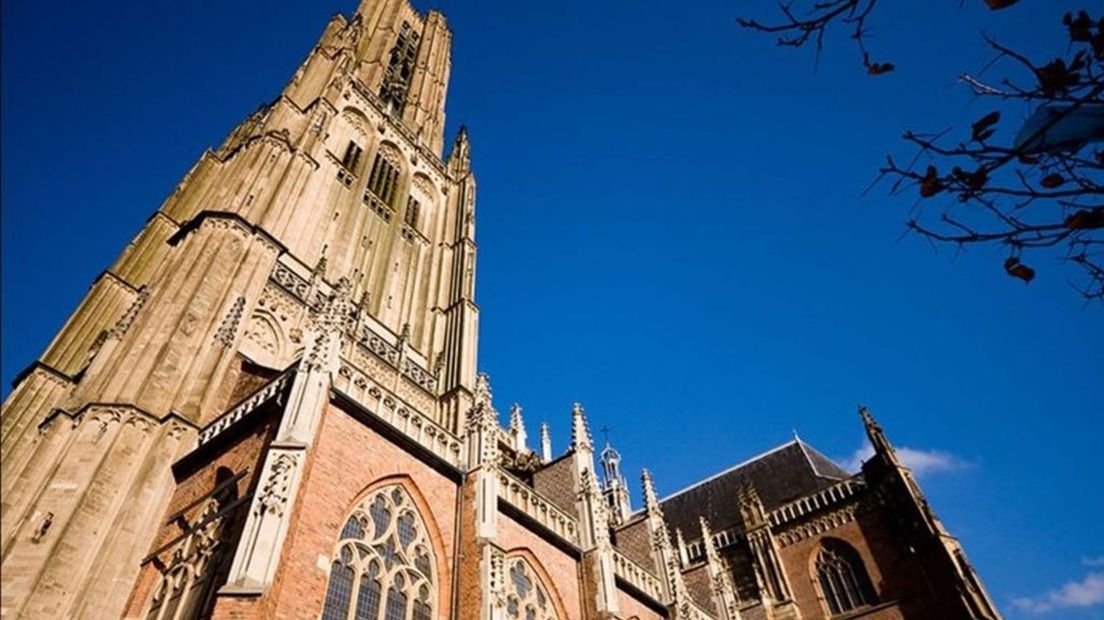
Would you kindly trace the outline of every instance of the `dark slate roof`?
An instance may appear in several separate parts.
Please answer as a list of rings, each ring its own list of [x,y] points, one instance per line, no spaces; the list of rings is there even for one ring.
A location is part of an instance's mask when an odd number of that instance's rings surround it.
[[[831,485],[851,475],[799,438],[692,485],[659,501],[670,529],[680,528],[688,541],[700,538],[699,516],[706,516],[713,530],[718,531],[741,523],[737,499],[739,488],[749,484],[753,485],[768,511],[799,497]]]

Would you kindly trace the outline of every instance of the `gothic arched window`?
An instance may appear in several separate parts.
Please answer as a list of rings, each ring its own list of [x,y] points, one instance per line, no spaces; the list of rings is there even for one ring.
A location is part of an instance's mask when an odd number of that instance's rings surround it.
[[[399,485],[391,485],[376,491],[359,503],[342,528],[330,573],[321,620],[433,620],[436,593],[433,555],[425,525],[408,493]]]
[[[824,539],[815,563],[817,581],[830,613],[834,615],[872,604],[876,599],[872,585],[863,563],[856,550],[844,542],[834,539]]]
[[[189,527],[189,533],[181,540],[168,563],[162,571],[160,582],[156,585],[146,620],[189,620],[201,617],[209,613],[215,591],[222,581],[217,575],[228,556],[229,549],[222,537],[225,525],[225,513],[220,511],[220,502],[216,499],[211,499]]]
[[[507,561],[506,609],[508,618],[512,620],[556,620],[557,616],[553,605],[544,586],[535,575],[531,567],[524,558],[512,558]]]

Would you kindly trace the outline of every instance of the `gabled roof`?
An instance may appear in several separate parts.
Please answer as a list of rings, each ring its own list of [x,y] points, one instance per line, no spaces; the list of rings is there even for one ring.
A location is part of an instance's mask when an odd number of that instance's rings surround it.
[[[673,530],[679,527],[689,541],[700,537],[699,516],[706,516],[715,532],[736,525],[741,521],[737,498],[740,488],[750,484],[754,487],[768,511],[798,497],[819,490],[851,475],[799,438],[789,442],[741,463],[663,498],[660,502],[669,527]]]

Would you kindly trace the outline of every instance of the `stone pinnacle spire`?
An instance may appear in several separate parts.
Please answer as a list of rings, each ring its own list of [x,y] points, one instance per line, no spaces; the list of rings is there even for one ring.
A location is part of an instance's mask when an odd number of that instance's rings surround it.
[[[522,408],[518,403],[514,403],[511,408],[509,424],[509,431],[514,441],[514,449],[520,451],[527,449],[527,435],[522,414]]]
[[[863,422],[866,433],[871,444],[874,449],[876,454],[881,455],[890,460],[891,462],[896,463],[896,455],[892,445],[889,441],[880,425],[876,420],[865,405],[860,404],[858,408],[858,412]]]
[[[572,447],[577,450],[582,449],[593,450],[593,444],[586,420],[585,413],[581,404],[577,402],[573,404],[572,415]]]
[[[549,427],[547,423],[542,423],[540,427],[540,453],[542,461],[547,463],[552,460],[552,445]]]

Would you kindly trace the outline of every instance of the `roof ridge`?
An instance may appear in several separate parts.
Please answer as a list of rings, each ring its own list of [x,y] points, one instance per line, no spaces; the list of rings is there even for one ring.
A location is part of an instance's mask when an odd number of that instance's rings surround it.
[[[809,464],[814,474],[819,477],[837,480],[841,480],[846,478],[833,474],[825,474],[820,471],[816,463],[809,453],[810,450],[822,458],[830,462],[832,461],[825,455],[799,438],[795,440]]]
[[[794,439],[789,441],[739,463],[708,477],[693,483],[658,500],[658,503],[662,504],[671,499],[714,480],[751,464],[770,455],[796,444],[800,445],[800,439]]]

